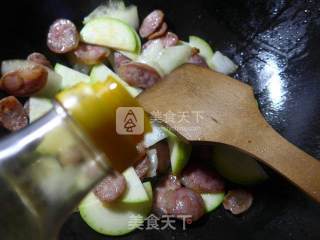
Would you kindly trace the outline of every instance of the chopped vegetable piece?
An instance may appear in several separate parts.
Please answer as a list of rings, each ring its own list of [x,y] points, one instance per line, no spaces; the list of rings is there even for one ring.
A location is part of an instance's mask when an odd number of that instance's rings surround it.
[[[136,45],[137,43],[136,50],[133,52],[121,50],[119,50],[119,52],[128,58],[135,61],[135,59],[136,61],[141,53],[142,46],[140,37],[139,36],[137,32],[135,30],[134,32],[136,40]]]
[[[90,193],[81,203],[79,208],[80,214],[83,219],[91,228],[100,233],[111,236],[119,236],[124,235],[131,232],[143,224],[145,218],[147,217],[151,210],[153,200],[151,183],[149,182],[143,184],[146,191],[148,195],[148,201],[146,202],[136,204],[120,203],[115,203],[107,205],[102,203],[93,193]],[[132,221],[133,218],[136,221]]]
[[[52,109],[52,101],[46,98],[31,97],[29,100],[29,118],[30,124],[44,115]]]
[[[62,76],[62,83],[61,88],[64,89],[69,88],[81,82],[88,83],[90,83],[91,80],[89,76],[74,70],[61,64],[57,63],[54,68],[55,72],[61,76]]]
[[[254,159],[247,155],[230,147],[220,145],[222,146],[215,146],[213,153],[213,163],[217,171],[224,177],[230,181],[238,184],[247,185],[251,185],[259,183],[266,180],[268,176],[261,166]]]
[[[47,134],[41,141],[41,142],[37,148],[36,151],[44,155],[52,155],[56,154],[57,151],[61,152],[65,152],[68,149],[74,145],[74,136],[69,133],[71,132],[67,130],[65,126],[57,127],[57,128]],[[60,140],[63,139],[63,141]]]
[[[170,47],[163,49],[162,53],[157,60],[157,62],[161,68],[165,75],[170,73],[177,68],[185,63],[187,63],[192,54],[192,48],[188,46],[180,45],[182,46],[176,46]]]
[[[203,200],[205,205],[205,209],[207,213],[208,213],[214,210],[222,204],[224,199],[225,194],[223,192],[221,193],[202,193],[201,196]]]
[[[212,58],[208,60],[208,64],[210,68],[216,71],[227,75],[230,74],[234,73],[237,69],[238,67],[237,65],[233,63],[233,61],[229,59],[229,58],[218,51],[216,51],[212,57]]]
[[[136,203],[147,202],[149,199],[148,195],[139,177],[135,171],[133,167],[128,168],[123,174],[125,178],[127,185],[127,189],[124,195],[121,199],[120,201],[123,203]]]
[[[147,177],[153,177],[157,176],[158,160],[157,153],[156,149],[151,149],[147,151],[147,155],[150,163],[149,170],[147,174]]]
[[[187,63],[192,54],[192,49],[190,46],[186,45],[174,46],[165,48],[160,38],[152,41],[147,48],[145,48],[138,60],[138,62],[144,63],[153,67],[158,70],[160,74],[165,75],[171,73],[175,69],[185,63]]]
[[[100,17],[92,20],[87,23],[81,31],[81,36],[83,41],[87,43],[99,45],[116,49],[134,52],[137,50],[137,41],[134,29],[130,26],[120,20],[108,17]]]
[[[199,49],[199,55],[204,58],[208,61],[213,57],[214,53],[212,49],[208,43],[203,39],[199,37],[195,36],[190,36],[189,39],[189,44],[193,47]]]
[[[165,128],[163,128],[166,133],[168,136],[168,140],[170,151],[170,157],[172,172],[175,175],[179,175],[187,164],[189,160],[191,151],[191,144],[185,143],[169,130]]]
[[[145,134],[144,139],[144,145],[147,149],[148,148],[165,139],[166,137],[167,139],[167,135],[166,133],[162,128],[159,123],[155,122],[152,122],[152,132],[148,133]]]
[[[84,19],[84,24],[86,24],[90,21],[96,18],[105,16],[121,20],[131,26],[135,29],[138,29],[139,25],[139,21],[138,10],[136,6],[135,5],[131,5],[127,7],[125,5],[123,1],[119,1],[115,0],[117,1],[109,1],[109,4],[105,5],[101,5],[98,7]]]
[[[100,82],[104,81],[110,77],[112,77],[116,79],[130,94],[134,97],[138,96],[142,91],[142,89],[133,87],[124,81],[110,69],[106,66],[103,64],[101,64],[94,67],[93,68],[90,75],[92,82]]]

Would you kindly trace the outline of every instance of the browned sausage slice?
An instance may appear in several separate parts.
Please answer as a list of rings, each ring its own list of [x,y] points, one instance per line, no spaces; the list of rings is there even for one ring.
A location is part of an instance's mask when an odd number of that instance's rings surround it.
[[[119,67],[118,72],[118,73],[122,79],[126,81],[128,84],[132,86],[146,89],[151,87],[157,82],[161,79],[161,77],[155,69],[143,63],[131,62],[132,63],[125,64]]]
[[[173,215],[174,217],[182,219],[187,218],[193,221],[197,221],[199,219],[204,215],[205,211],[204,204],[203,200],[199,194],[195,192],[190,189],[184,187],[176,190],[175,191],[171,190],[165,192],[157,193],[154,205],[154,212],[161,216],[162,215]]]
[[[80,43],[78,47],[72,54],[75,58],[76,62],[83,63],[81,64],[91,65],[98,64],[104,61],[109,55],[110,54],[110,50],[106,48],[100,46],[89,44],[84,43]]]
[[[119,52],[114,52],[114,68],[117,73],[120,66],[121,66],[128,63],[132,62],[133,61],[121,53]]]
[[[27,60],[31,61],[38,64],[43,65],[47,67],[52,68],[52,64],[50,62],[46,57],[46,56],[40,53],[36,52],[35,52],[31,54],[27,57]]]
[[[94,190],[94,194],[103,202],[108,203],[112,202],[118,199],[122,196],[126,189],[126,181],[124,177],[120,174],[117,172],[111,172],[105,179],[104,178],[100,184],[98,184]]]
[[[162,22],[164,23],[161,25],[160,29],[150,35],[148,38],[150,40],[156,39],[161,37],[167,32],[168,28],[168,26],[166,22]]]
[[[143,21],[139,31],[141,37],[144,38],[148,37],[149,36],[153,33],[157,31],[161,26],[164,20],[164,15],[163,11],[159,10],[155,10],[149,14]]]
[[[189,63],[203,67],[208,68],[208,65],[206,61],[203,57],[198,54],[195,54],[189,58],[188,63]]]
[[[79,34],[74,23],[69,20],[65,19],[58,19],[50,26],[47,38],[47,45],[51,51],[55,52],[56,53],[61,54],[69,52],[77,48],[80,40]]]
[[[153,210],[156,214],[160,216],[167,213],[166,206],[166,199],[165,199],[167,191],[174,191],[179,189],[182,187],[180,181],[177,176],[175,176],[171,174],[170,174],[161,179],[161,180],[157,185],[155,189],[155,193],[153,205]]]
[[[165,35],[160,38],[159,38],[163,46],[163,47],[167,48],[170,47],[175,46],[179,43],[179,39],[177,35],[171,32],[167,32],[166,35]],[[153,42],[158,40],[159,39],[154,39],[146,42],[142,45],[142,49],[144,50],[148,48]]]
[[[177,35],[176,34],[171,32],[167,32],[167,34],[161,38],[161,39],[162,42],[165,48],[177,45],[179,43],[179,39]]]
[[[28,117],[26,112],[23,106],[15,97],[11,96],[10,96],[0,100],[0,122],[3,127],[11,131],[16,131],[21,129],[27,126],[28,124]]]
[[[198,193],[191,190],[192,189],[185,188],[181,188],[176,191],[171,191],[167,193],[166,197],[168,206],[169,214],[173,214],[176,218],[184,219],[183,218],[189,215],[188,219],[191,219],[192,221],[196,221],[198,220],[204,215],[205,211],[204,203],[202,197]]]
[[[183,170],[181,181],[183,185],[197,192],[202,193],[216,193],[223,192],[224,190],[224,183],[221,177],[211,169],[208,169],[203,166],[196,164],[192,163],[194,164],[190,164]]]
[[[158,163],[157,173],[165,173],[168,169],[170,165],[170,153],[169,146],[167,140],[162,140],[153,146],[153,148],[155,148],[157,153]]]
[[[41,90],[45,86],[47,82],[48,73],[44,66],[39,65],[35,65],[37,66],[18,70],[11,72],[6,73],[8,74],[3,75],[0,81],[0,85],[1,89],[11,95],[16,96],[29,96]]]
[[[223,205],[226,210],[230,210],[234,215],[237,215],[242,213],[248,210],[251,206],[253,201],[253,197],[251,193],[245,190],[239,189],[235,190],[230,190],[227,195],[226,195],[224,200]]]
[[[135,170],[140,179],[143,180],[146,176],[150,168],[151,163],[148,157],[146,155],[145,158],[135,166]]]

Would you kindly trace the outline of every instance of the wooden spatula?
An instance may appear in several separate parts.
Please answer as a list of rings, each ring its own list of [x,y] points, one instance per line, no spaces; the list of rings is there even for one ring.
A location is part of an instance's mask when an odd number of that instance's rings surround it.
[[[187,140],[193,142],[197,141],[228,144],[253,156],[280,173],[320,203],[320,162],[296,147],[281,136],[266,122],[260,112],[251,87],[227,76],[193,65],[184,65],[137,98],[146,111],[166,124],[169,128],[173,129]]]

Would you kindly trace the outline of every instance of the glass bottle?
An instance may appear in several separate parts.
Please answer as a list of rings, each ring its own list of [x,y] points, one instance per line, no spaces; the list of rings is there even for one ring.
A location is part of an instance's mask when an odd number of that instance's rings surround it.
[[[2,240],[44,240],[56,239],[59,229],[66,218],[73,210],[85,195],[112,169],[121,171],[131,165],[138,154],[136,146],[142,139],[143,135],[118,135],[115,128],[116,120],[116,108],[121,107],[137,107],[138,103],[114,79],[110,78],[106,82],[88,85],[81,84],[65,92],[59,94],[52,110],[45,116],[21,131],[9,136],[0,142],[0,235]],[[148,128],[148,124],[144,125]]]

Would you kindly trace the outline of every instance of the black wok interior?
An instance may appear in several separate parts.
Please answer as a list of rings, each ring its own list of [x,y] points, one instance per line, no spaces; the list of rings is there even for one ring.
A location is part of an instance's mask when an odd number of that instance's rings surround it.
[[[316,158],[320,159],[320,60],[320,0],[194,0],[190,1],[172,0],[135,0],[130,2],[138,5],[141,18],[151,10],[157,8],[164,9],[170,28],[186,41],[189,35],[197,35],[209,40],[212,45],[232,58],[240,67],[234,77],[253,86],[262,112],[269,123],[286,138]],[[238,239],[277,240],[298,239],[313,240],[320,239],[320,207],[294,187],[276,174],[271,173],[272,177],[268,182],[254,189],[255,199],[253,208],[245,214],[237,217],[230,214],[221,208],[186,230],[148,231],[137,231],[127,236],[117,239],[150,239],[154,240],[189,239],[216,239],[233,240]],[[57,18],[64,17],[74,21],[81,27],[81,19],[103,1],[95,0],[21,0],[17,1],[3,1],[1,15],[1,60],[15,58],[25,58],[30,52],[41,51],[49,56],[52,61],[64,61],[49,52],[46,46],[46,35],[49,24]],[[59,240],[96,240],[109,239],[90,230],[77,214],[73,214],[64,225],[59,236]],[[193,157],[200,157],[195,153]]]

